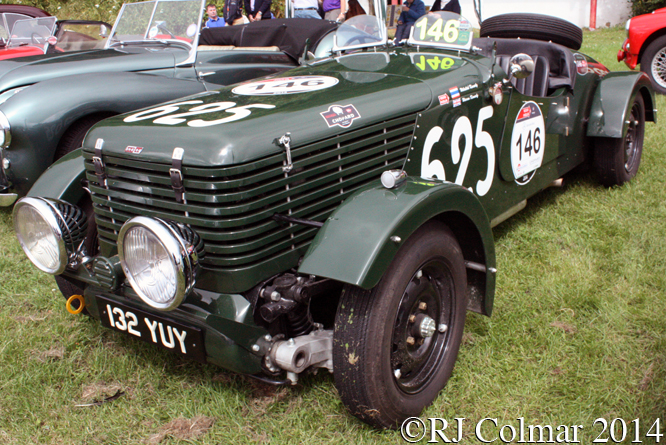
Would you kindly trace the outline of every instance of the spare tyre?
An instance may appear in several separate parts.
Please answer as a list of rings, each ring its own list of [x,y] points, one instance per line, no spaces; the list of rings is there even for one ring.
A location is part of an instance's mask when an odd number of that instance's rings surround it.
[[[491,17],[481,22],[480,37],[513,38],[522,38],[553,42],[567,47],[574,50],[580,49],[583,39],[582,29],[572,23],[562,19],[546,15],[526,13],[511,13]]]

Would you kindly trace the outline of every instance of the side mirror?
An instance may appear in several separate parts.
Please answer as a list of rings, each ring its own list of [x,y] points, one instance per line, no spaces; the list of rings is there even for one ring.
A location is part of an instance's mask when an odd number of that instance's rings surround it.
[[[530,55],[520,53],[522,54],[517,54],[512,57],[509,64],[509,76],[519,79],[523,79],[529,76],[534,71],[535,65],[534,61]]]

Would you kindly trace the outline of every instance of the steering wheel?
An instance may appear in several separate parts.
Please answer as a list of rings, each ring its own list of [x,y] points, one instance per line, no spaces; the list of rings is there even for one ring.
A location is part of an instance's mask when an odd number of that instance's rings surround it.
[[[173,39],[177,38],[176,37],[163,23],[161,23],[157,25],[157,27],[158,29],[167,33]]]
[[[32,39],[33,44],[40,45],[44,44],[46,39],[34,31],[31,36],[31,41]]]

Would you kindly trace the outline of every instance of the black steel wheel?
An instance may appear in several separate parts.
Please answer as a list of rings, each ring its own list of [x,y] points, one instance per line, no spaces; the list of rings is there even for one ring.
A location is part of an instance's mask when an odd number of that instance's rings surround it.
[[[641,70],[647,74],[650,78],[655,91],[662,94],[666,94],[666,34],[653,41],[645,50],[640,60]]]
[[[347,285],[343,290],[336,316],[333,350],[333,362],[335,383],[342,400],[352,414],[371,425],[382,428],[397,428],[407,418],[417,415],[435,399],[451,375],[461,342],[467,306],[466,287],[466,271],[461,249],[453,233],[441,223],[431,222],[421,228],[404,243],[378,285],[370,291]]]
[[[574,24],[565,20],[547,15],[526,13],[510,13],[491,17],[481,22],[480,37],[515,38],[531,39],[543,41],[551,41],[574,50],[580,49],[583,39],[582,30]]]
[[[637,93],[633,100],[632,106],[625,120],[626,134],[625,138],[599,138],[595,139],[594,166],[600,182],[607,187],[624,184],[633,178],[638,172],[642,153],[645,127],[645,108],[644,101],[640,93]]]

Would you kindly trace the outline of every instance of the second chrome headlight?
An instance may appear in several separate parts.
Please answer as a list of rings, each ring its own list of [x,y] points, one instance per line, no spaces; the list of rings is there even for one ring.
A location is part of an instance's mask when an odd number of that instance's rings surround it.
[[[160,219],[137,216],[127,221],[122,227],[118,236],[118,252],[123,270],[133,289],[144,302],[154,308],[167,311],[175,309],[193,288],[198,259],[196,250],[180,233],[175,224]]]

